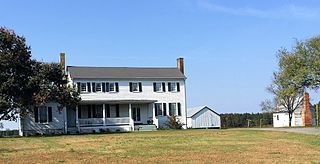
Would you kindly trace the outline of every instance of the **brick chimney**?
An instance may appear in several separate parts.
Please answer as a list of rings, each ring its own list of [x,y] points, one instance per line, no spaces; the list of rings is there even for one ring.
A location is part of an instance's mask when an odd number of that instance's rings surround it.
[[[184,75],[184,59],[182,58],[178,58],[177,61],[177,67]]]
[[[310,110],[310,100],[309,95],[306,91],[304,94],[303,101],[302,119],[302,126],[312,126],[312,114]]]
[[[62,68],[62,70],[65,74],[65,53],[60,53],[60,64]]]

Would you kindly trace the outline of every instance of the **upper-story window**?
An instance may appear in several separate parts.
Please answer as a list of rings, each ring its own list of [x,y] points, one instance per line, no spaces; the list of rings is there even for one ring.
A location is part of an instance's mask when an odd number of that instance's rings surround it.
[[[170,82],[168,84],[168,91],[171,92],[180,92],[180,83],[178,82],[174,83]]]
[[[119,92],[119,87],[118,82],[92,82],[82,83],[78,82],[77,84],[78,88],[78,92],[84,93],[87,92]]]
[[[130,92],[142,92],[142,83],[140,82],[130,82],[129,85]]]
[[[87,92],[87,84],[86,83],[82,83],[80,84],[81,92]]]
[[[115,83],[109,83],[109,91],[111,92],[115,92]]]
[[[165,92],[165,83],[164,82],[162,83],[158,83],[154,82],[153,84],[153,88],[154,92]]]
[[[101,83],[96,83],[95,86],[95,91],[100,92],[102,91]]]

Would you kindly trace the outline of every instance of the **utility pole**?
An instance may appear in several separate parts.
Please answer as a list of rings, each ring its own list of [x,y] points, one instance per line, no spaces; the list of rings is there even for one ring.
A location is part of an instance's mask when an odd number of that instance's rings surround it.
[[[250,128],[250,121],[252,120],[248,119],[247,118],[248,123],[247,127],[248,125],[248,128]]]
[[[260,119],[260,128],[262,128],[262,120],[264,119]]]

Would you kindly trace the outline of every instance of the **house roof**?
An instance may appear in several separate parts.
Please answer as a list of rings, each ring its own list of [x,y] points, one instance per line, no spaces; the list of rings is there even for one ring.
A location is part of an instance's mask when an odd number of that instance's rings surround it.
[[[220,114],[219,114],[210,108],[206,106],[198,106],[200,107],[196,107],[188,108],[187,113],[187,117],[192,117],[198,113],[202,110],[206,108],[216,114],[220,116]]]
[[[129,79],[135,78],[139,79],[140,78],[165,78],[186,79],[185,75],[181,73],[179,69],[177,68],[150,68],[128,67],[85,67],[73,66],[69,66],[68,65],[67,70],[70,74],[72,78],[118,78],[122,79],[131,78]]]

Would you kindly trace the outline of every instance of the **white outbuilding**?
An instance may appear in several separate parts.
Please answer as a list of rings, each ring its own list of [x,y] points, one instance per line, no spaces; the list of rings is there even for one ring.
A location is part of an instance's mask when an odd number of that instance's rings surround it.
[[[221,128],[221,126],[220,115],[216,112],[210,108],[206,106],[201,106],[203,107],[197,107],[189,108],[187,112],[187,127],[190,128]]]

